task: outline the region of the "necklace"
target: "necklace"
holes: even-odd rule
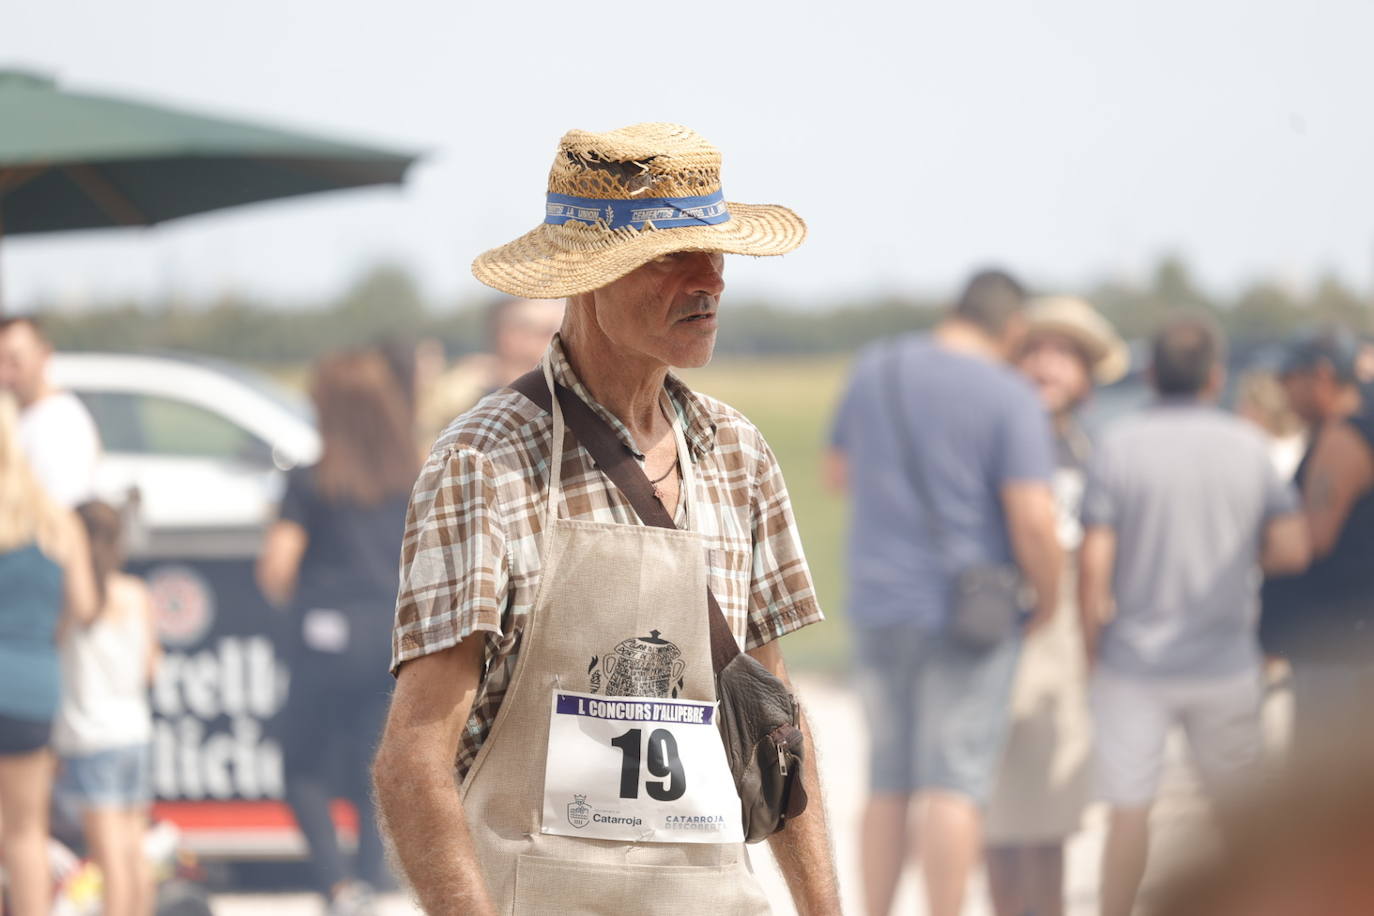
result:
[[[654,495],[660,502],[664,501],[666,495],[658,485],[665,480],[677,469],[680,458],[674,460],[674,462],[665,473],[656,479],[649,481],[653,491]]]
[[[677,470],[680,462],[680,454],[675,451],[675,459],[673,463],[663,475],[656,479],[649,481],[653,494],[661,503],[665,503],[665,499],[666,495],[659,485]],[[663,413],[664,418],[672,422],[671,418],[664,403],[660,400],[660,409]],[[647,455],[645,461],[647,466]]]

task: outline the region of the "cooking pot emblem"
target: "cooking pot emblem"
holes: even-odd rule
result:
[[[594,658],[591,673],[591,692],[599,692],[603,674],[605,679],[604,694],[614,696],[675,697],[679,691],[686,665],[680,649],[672,642],[662,639],[658,630],[651,630],[649,635],[624,640],[602,659],[599,669]]]

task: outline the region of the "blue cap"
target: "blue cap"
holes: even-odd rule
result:
[[[1356,382],[1358,377],[1356,367],[1361,345],[1354,335],[1342,328],[1327,328],[1315,332],[1309,331],[1294,338],[1288,345],[1280,370],[1281,376],[1310,370],[1323,363],[1330,365],[1337,378],[1345,382]]]

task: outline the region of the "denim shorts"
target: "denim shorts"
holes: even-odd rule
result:
[[[89,754],[62,757],[57,792],[63,799],[86,807],[137,807],[147,804],[151,799],[150,747],[146,743],[100,751]]]
[[[988,803],[1010,727],[1010,698],[1022,642],[1020,632],[989,649],[971,650],[926,627],[894,626],[855,631],[855,676],[865,709],[870,739],[870,792],[881,794],[942,790],[961,794],[980,806]]]
[[[33,721],[0,715],[0,755],[24,755],[46,748],[50,743],[52,728],[52,720]]]

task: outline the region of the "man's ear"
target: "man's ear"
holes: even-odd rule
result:
[[[1004,325],[1001,337],[1001,345],[1004,359],[1009,362],[1014,360],[1018,355],[1028,335],[1030,327],[1029,321],[1024,312],[1019,311],[1008,316]]]
[[[1224,391],[1227,377],[1227,371],[1225,365],[1218,361],[1210,370],[1209,375],[1207,393],[1211,398],[1219,398]]]

